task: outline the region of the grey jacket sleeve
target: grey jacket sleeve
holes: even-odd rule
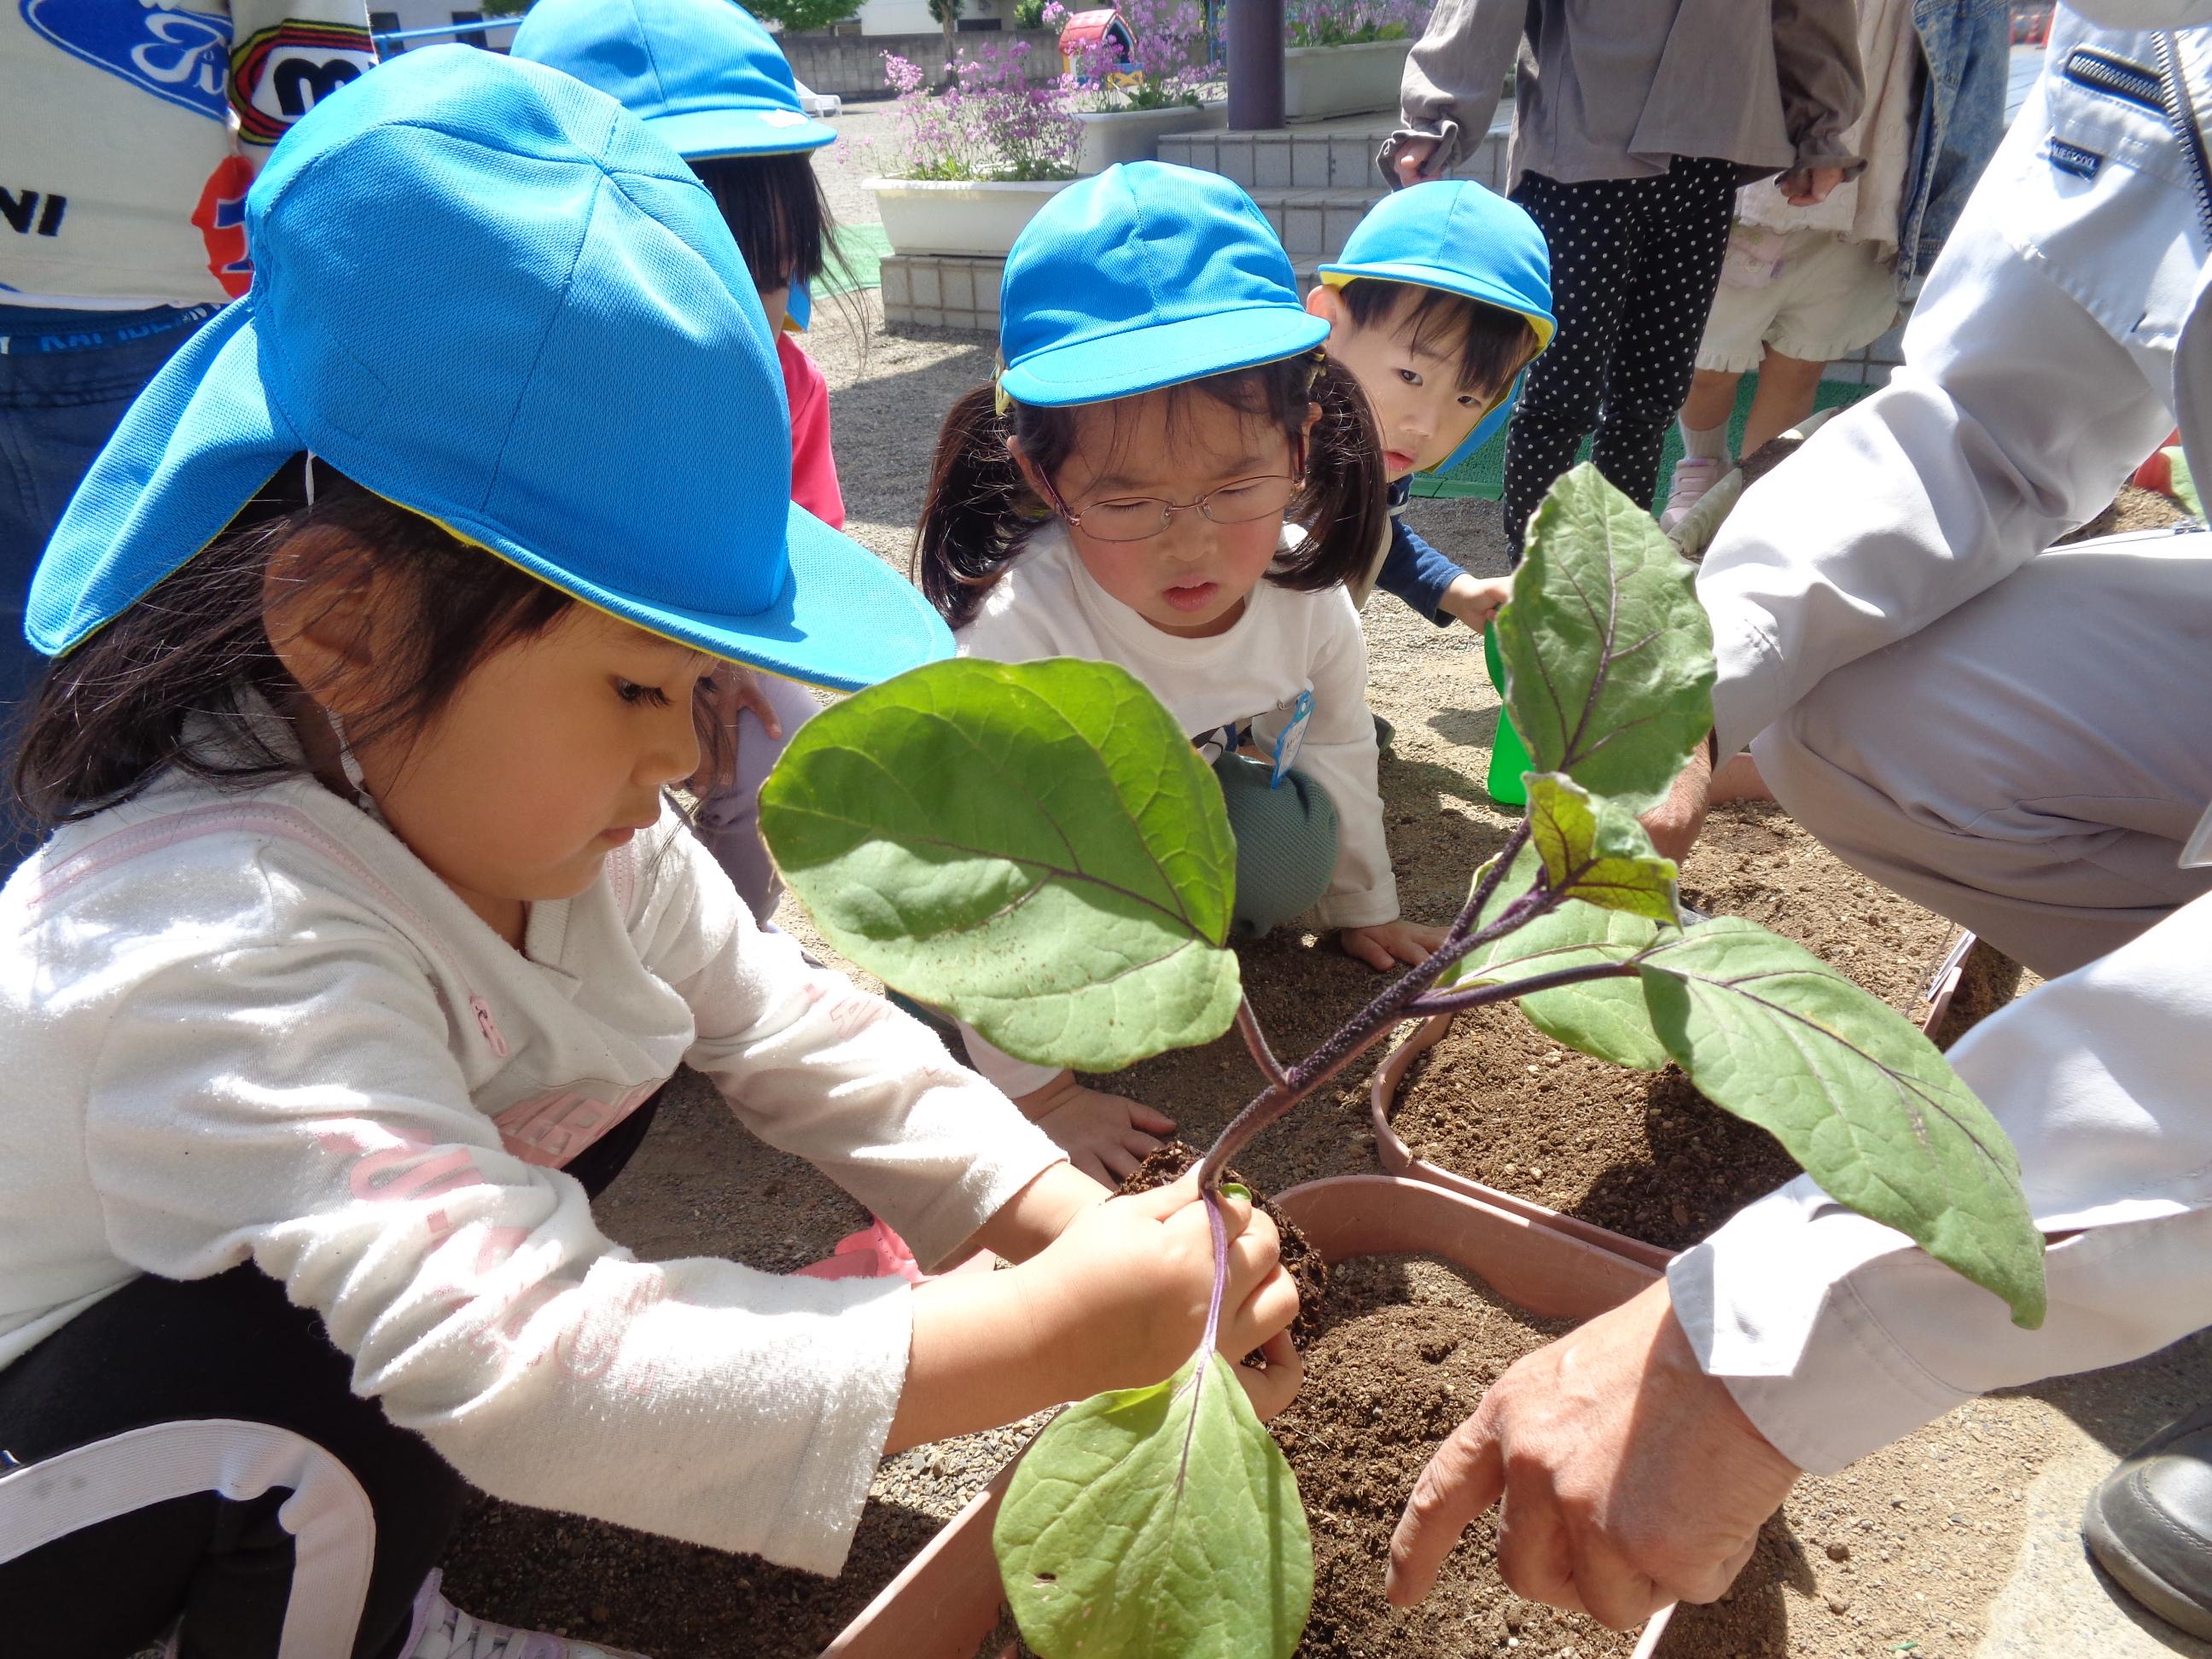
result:
[[[1486,136],[1500,100],[1504,76],[1514,62],[1528,15],[1526,0],[1438,0],[1424,34],[1409,52],[1401,82],[1401,125],[1384,150],[1382,161],[1387,175],[1390,155],[1400,138],[1413,137],[1436,137],[1441,143],[1422,167],[1423,178],[1436,178]]]
[[[1795,167],[1843,167],[1856,170],[1862,160],[1844,143],[1844,136],[1857,119],[1864,102],[1863,78],[1857,46],[1857,15],[1853,0],[1773,0],[1773,37],[1785,130],[1796,150]]]

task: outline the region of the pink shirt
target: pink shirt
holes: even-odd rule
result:
[[[829,401],[824,377],[790,333],[779,333],[776,349],[785,380],[793,435],[792,500],[835,529],[843,529],[845,513],[832,452]]]

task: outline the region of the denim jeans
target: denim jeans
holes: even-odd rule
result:
[[[46,310],[0,306],[0,756],[12,758],[22,700],[45,667],[45,660],[23,638],[23,614],[32,576],[46,543],[74,492],[132,401],[160,368],[219,307],[210,305],[125,313]],[[0,821],[0,877],[28,849],[8,847],[10,822]]]

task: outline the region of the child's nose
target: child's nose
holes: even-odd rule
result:
[[[637,775],[640,781],[657,789],[665,784],[693,777],[699,769],[703,753],[691,702],[683,702],[663,711],[665,719],[656,726],[652,744],[641,761]]]

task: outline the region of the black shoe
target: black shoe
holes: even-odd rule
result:
[[[2212,1407],[2206,1407],[2163,1429],[2124,1460],[2092,1493],[2083,1520],[2084,1535],[2093,1555],[2127,1593],[2164,1620],[2192,1635],[2212,1641]]]

